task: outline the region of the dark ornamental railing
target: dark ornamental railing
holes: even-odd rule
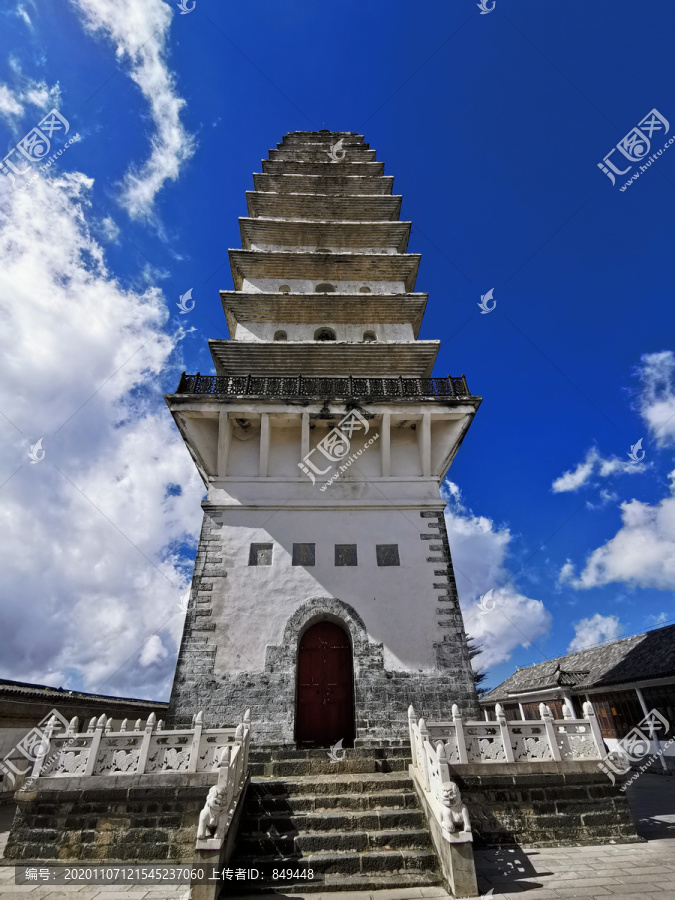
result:
[[[436,397],[467,398],[471,396],[468,389],[465,376],[441,378],[407,378],[325,377],[287,376],[283,377],[239,376],[219,376],[182,373],[176,394],[199,394],[235,396],[310,397],[371,397],[375,398]]]

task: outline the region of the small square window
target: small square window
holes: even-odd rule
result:
[[[273,543],[252,543],[250,547],[249,562],[249,566],[271,566],[272,563]]]
[[[294,566],[302,566],[307,567],[315,565],[315,543],[293,543],[292,564]]]
[[[380,566],[400,566],[398,545],[394,544],[384,544],[382,545],[376,545],[377,565]]]
[[[335,566],[357,566],[357,545],[353,544],[335,544]]]

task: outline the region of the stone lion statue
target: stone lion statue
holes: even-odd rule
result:
[[[454,782],[449,782],[442,792],[442,799],[444,807],[443,820],[443,825],[451,834],[460,831],[471,832],[471,827],[468,810],[466,806],[462,801],[459,789]]]
[[[214,836],[217,832],[219,820],[227,809],[226,788],[215,785],[209,789],[205,805],[201,811],[199,817],[197,836],[198,840],[208,839]]]

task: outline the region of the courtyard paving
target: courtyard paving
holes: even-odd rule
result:
[[[644,773],[627,791],[638,830],[645,841],[641,843],[547,849],[496,848],[475,851],[480,895],[472,900],[563,900],[570,897],[585,900],[675,900],[675,778]],[[62,900],[74,895],[83,900],[185,900],[186,886],[167,885],[162,887],[108,886],[45,887],[13,884],[13,867],[0,867],[0,897],[39,900]],[[346,893],[266,895],[275,898],[290,897],[311,900],[447,900],[448,894],[439,888],[416,888],[411,889]],[[9,813],[0,809],[0,853],[9,823]]]

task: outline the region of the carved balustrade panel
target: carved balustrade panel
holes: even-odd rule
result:
[[[433,796],[440,800],[442,799],[443,780],[440,760],[434,749],[428,741],[424,741],[424,752],[426,753],[428,778],[429,782],[429,790]]]
[[[64,736],[57,739],[51,738],[50,752],[40,774],[48,777],[63,776],[76,776],[84,774],[89,757],[92,741],[92,735],[83,735],[78,737],[72,736]]]
[[[513,724],[509,723],[508,728],[515,762],[540,761],[550,760],[553,758],[544,725],[532,724]]]
[[[107,734],[102,737],[93,771],[93,775],[108,774],[112,775],[121,774],[134,774],[137,770],[143,736],[141,732]]]
[[[447,760],[450,764],[458,764],[460,760],[456,731],[455,726],[451,723],[437,723],[433,724],[427,723],[429,734],[429,739],[433,746],[439,741],[443,742],[445,749]]]
[[[234,748],[234,731],[204,732],[201,738],[197,760],[196,772],[210,771],[218,766],[221,754],[223,749],[228,746],[232,749]]]
[[[498,726],[487,723],[466,725],[465,736],[468,762],[506,762],[506,756],[502,742],[500,730]]]
[[[192,731],[188,732],[159,732],[152,735],[145,771],[146,773],[161,772],[188,772],[192,739]]]
[[[591,728],[587,720],[556,720],[554,724],[557,742],[562,760],[589,760],[601,758],[597,748]]]

